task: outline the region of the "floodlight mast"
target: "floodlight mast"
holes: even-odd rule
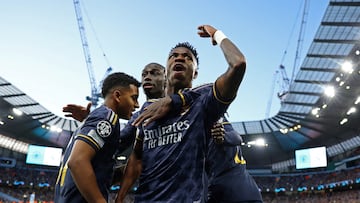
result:
[[[78,26],[82,43],[82,46],[84,54],[87,67],[87,69],[90,81],[91,89],[91,96],[87,96],[86,99],[91,102],[93,108],[95,108],[98,104],[99,99],[100,95],[97,87],[93,68],[88,44],[87,39],[85,32],[85,28],[81,11],[80,2],[79,0],[74,0],[74,6],[77,19]]]

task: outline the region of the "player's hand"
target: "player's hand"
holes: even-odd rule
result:
[[[206,38],[211,37],[212,39],[212,43],[213,45],[217,45],[217,43],[213,38],[214,35],[217,30],[217,29],[209,25],[200,25],[202,26],[198,26],[198,35],[201,37]]]
[[[72,104],[68,104],[67,106],[63,107],[63,112],[66,112],[65,117],[71,117],[81,122],[89,115],[91,106],[91,105],[90,101],[87,106],[88,107],[84,107],[80,105]]]
[[[211,135],[213,139],[216,144],[223,144],[224,142],[225,131],[224,127],[222,123],[218,123],[214,124],[214,125],[211,130]]]
[[[136,118],[132,124],[132,125],[137,126],[139,126],[142,122],[144,126],[146,126],[153,121],[163,117],[168,114],[171,110],[172,106],[172,99],[169,96],[162,98],[146,107],[145,107],[143,112]]]

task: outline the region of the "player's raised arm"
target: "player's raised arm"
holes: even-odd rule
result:
[[[228,39],[222,31],[215,28],[210,25],[202,25],[198,27],[198,33],[200,37],[207,37],[211,39],[213,45],[219,45],[222,50],[226,60],[229,66],[226,72],[219,77],[218,78],[215,83],[216,93],[220,100],[225,101],[232,101],[235,97],[239,87],[244,75],[246,67],[246,62],[245,58],[243,54],[232,41]]]
[[[246,68],[246,61],[244,56],[242,53],[232,41],[228,39],[222,31],[215,28],[210,25],[202,25],[198,27],[198,36],[206,38],[211,38],[212,44],[215,45],[219,45],[221,48],[228,64],[228,68],[225,73],[218,77],[215,83],[215,95],[217,98],[219,100],[226,103],[231,102],[236,96],[239,87],[242,81]],[[155,120],[160,118],[165,114],[164,112],[168,111],[171,103],[169,95],[164,99],[160,100],[157,104],[150,106],[134,121],[133,125],[139,126],[138,125],[145,120],[144,125],[146,125]],[[161,105],[160,102],[166,103],[166,105]]]

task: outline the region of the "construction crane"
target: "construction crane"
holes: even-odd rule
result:
[[[281,65],[279,67],[279,71],[281,75],[281,79],[279,85],[280,88],[277,95],[280,100],[283,101],[286,97],[287,93],[288,95],[290,85],[290,81],[287,75],[285,68],[285,66]]]
[[[283,102],[287,95],[289,91],[290,81],[287,75],[286,70],[284,65],[280,65],[278,70],[276,70],[273,77],[273,81],[271,87],[270,93],[270,97],[268,101],[266,113],[266,118],[270,117],[269,116],[272,104],[274,91],[275,89],[275,84],[277,84],[279,89],[277,93],[277,97],[279,98],[281,102]]]
[[[308,0],[304,0],[304,5],[302,15],[302,19],[300,25],[299,35],[298,37],[296,50],[293,68],[292,72],[291,79],[290,83],[292,83],[294,79],[295,75],[295,74],[298,70],[299,65],[299,61],[301,58],[302,49],[304,36],[305,35],[305,31],[307,20],[309,7]]]
[[[278,84],[279,90],[277,94],[277,95],[281,102],[283,102],[289,92],[290,85],[293,81],[298,68],[298,64],[300,59],[302,48],[303,40],[305,32],[305,26],[307,21],[308,11],[308,0],[304,0],[304,5],[303,9],[302,16],[297,44],[294,62],[293,68],[291,76],[291,79],[288,78],[285,68],[285,66],[281,64],[279,67],[279,69],[275,71],[273,82],[271,88],[271,92],[269,100],[267,106],[266,115],[265,115],[267,119],[269,116],[272,104],[273,96],[276,82]],[[287,51],[285,50],[281,63],[283,63]]]
[[[89,47],[85,31],[85,27],[84,24],[79,0],[73,0],[79,30],[82,43],[82,46],[85,58],[88,73],[90,81],[91,89],[91,95],[86,97],[87,100],[91,102],[92,106],[92,108],[94,108],[98,105],[99,99],[100,97],[101,99],[101,88],[103,79],[112,71],[112,68],[110,67],[106,70],[105,74],[99,85],[97,85],[93,68],[92,63]]]

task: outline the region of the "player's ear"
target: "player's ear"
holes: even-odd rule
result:
[[[116,89],[115,91],[114,89],[113,96],[118,99],[119,98],[121,97],[123,93],[121,89]]]
[[[196,79],[198,75],[198,70],[196,69],[193,74],[193,79]]]

